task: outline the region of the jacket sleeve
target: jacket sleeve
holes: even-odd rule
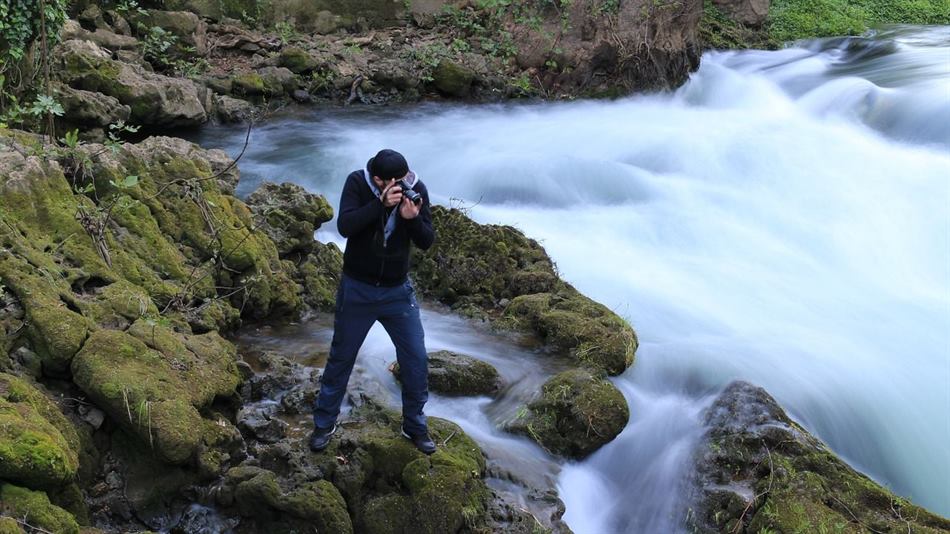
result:
[[[423,203],[419,215],[413,219],[408,221],[408,234],[415,245],[422,250],[426,250],[431,247],[435,239],[435,234],[432,222],[431,215],[429,198],[427,189],[423,183],[419,182],[418,189],[423,198]]]
[[[367,203],[362,203],[359,190],[360,182],[351,174],[347,179],[341,197],[339,215],[337,221],[338,232],[345,238],[349,238],[375,222],[379,221],[383,211],[383,205],[375,196]]]

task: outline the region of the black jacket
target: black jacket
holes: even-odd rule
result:
[[[383,246],[384,226],[390,212],[382,203],[367,184],[362,169],[351,173],[346,179],[341,198],[337,226],[340,234],[347,239],[344,255],[343,272],[356,280],[380,286],[396,286],[405,282],[408,273],[410,241],[423,250],[428,249],[434,241],[435,233],[432,225],[428,192],[422,181],[418,179],[413,189],[422,195],[424,200],[418,217],[409,220],[403,219],[398,214],[395,228],[387,243]]]

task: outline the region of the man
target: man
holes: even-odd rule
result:
[[[343,272],[336,296],[334,331],[329,358],[321,380],[321,387],[314,409],[314,430],[310,440],[311,450],[318,451],[325,449],[336,429],[336,421],[356,356],[371,326],[377,321],[383,325],[395,347],[402,385],[402,434],[424,453],[431,454],[437,449],[428,434],[423,407],[427,400],[427,356],[418,304],[408,275],[410,242],[425,251],[434,241],[427,188],[409,169],[406,159],[396,151],[385,149],[369,160],[365,169],[352,172],[347,178],[343,189],[337,224],[340,234],[347,239],[344,255]],[[410,199],[414,194],[408,191],[404,194],[400,182],[420,196],[418,203]]]

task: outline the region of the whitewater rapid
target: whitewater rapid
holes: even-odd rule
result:
[[[868,39],[814,41],[778,51],[710,52],[687,84],[675,93],[608,101],[476,106],[423,106],[298,114],[257,126],[243,160],[239,193],[247,194],[262,180],[297,182],[337,203],[343,178],[383,146],[404,152],[438,204],[466,207],[477,222],[514,225],[543,244],[564,279],[632,322],[641,340],[636,365],[614,380],[631,405],[631,423],[617,439],[583,462],[563,464],[557,477],[568,523],[577,534],[682,530],[681,485],[691,451],[702,433],[701,412],[721,386],[738,377],[765,387],[795,418],[858,469],[902,495],[945,516],[950,515],[950,41],[950,28],[897,28]],[[198,141],[238,153],[244,134],[232,128],[208,128]],[[480,411],[485,403],[470,401],[438,410],[448,414]],[[490,417],[465,428],[496,440]],[[330,224],[317,237],[342,242]]]

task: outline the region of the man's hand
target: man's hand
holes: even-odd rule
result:
[[[404,197],[401,202],[400,208],[400,216],[404,219],[414,219],[419,215],[421,207],[421,202],[418,206],[406,197]]]
[[[385,207],[390,208],[400,203],[403,198],[402,190],[394,180],[390,185],[385,188],[381,194],[380,199]]]

